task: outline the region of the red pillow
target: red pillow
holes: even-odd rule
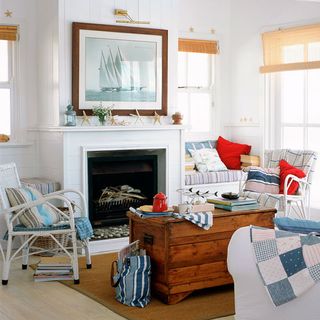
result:
[[[284,185],[286,176],[290,174],[294,175],[299,178],[304,178],[306,175],[303,171],[291,165],[286,161],[284,160],[280,160],[279,164],[280,168],[280,191],[279,191],[282,195],[284,192]],[[293,181],[290,186],[287,192],[288,195],[292,195],[296,193],[298,189],[299,185],[297,181]],[[289,179],[289,183],[290,181],[292,179]]]
[[[251,146],[244,144],[235,143],[227,140],[219,136],[216,148],[219,155],[222,161],[227,167],[229,169],[235,169],[239,170],[241,168],[240,155],[243,154],[249,154],[251,150]]]

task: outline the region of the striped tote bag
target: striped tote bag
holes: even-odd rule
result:
[[[128,306],[145,307],[150,302],[151,294],[150,296],[151,264],[150,257],[146,255],[140,256],[127,256],[124,261],[112,261],[111,282],[116,291],[116,300]],[[115,275],[115,269],[117,270]]]

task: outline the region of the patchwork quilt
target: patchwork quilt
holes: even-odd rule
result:
[[[256,227],[251,226],[251,240],[258,269],[268,293],[275,306],[279,306],[300,296],[320,280],[320,238],[311,234],[307,235],[302,235],[292,232]]]

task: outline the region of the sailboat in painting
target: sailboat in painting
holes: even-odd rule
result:
[[[116,57],[114,58],[110,48],[109,49],[107,60],[102,50],[101,54],[99,70],[99,80],[100,90],[108,92],[117,91],[139,91],[143,89],[143,86],[137,85],[137,81],[133,78],[132,68],[130,68],[130,62],[126,61],[119,47],[117,49]]]

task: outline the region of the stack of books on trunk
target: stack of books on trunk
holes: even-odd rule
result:
[[[212,203],[214,204],[215,208],[218,208],[223,209],[229,211],[242,211],[258,209],[259,207],[259,203],[258,205],[257,200],[248,198],[243,198],[241,197],[235,200],[230,200],[216,197],[214,198],[207,199],[207,202]]]
[[[46,263],[38,263],[37,268],[34,273],[34,281],[39,282],[49,281],[72,280],[73,278],[73,270],[71,264],[53,263],[52,264]]]

